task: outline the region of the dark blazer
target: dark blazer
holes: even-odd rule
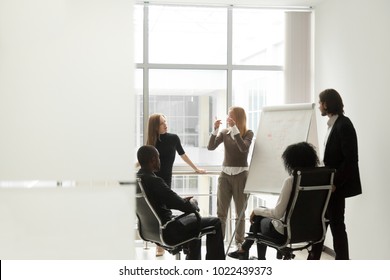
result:
[[[137,177],[141,178],[146,194],[149,198],[150,202],[157,213],[163,224],[170,220],[173,217],[171,209],[175,209],[187,213],[192,213],[196,211],[196,207],[192,205],[190,201],[182,198],[173,191],[170,188],[164,181],[162,178],[156,176],[154,173],[146,171],[141,168],[137,173]]]
[[[350,197],[358,195],[362,193],[362,189],[361,184],[358,163],[358,148],[357,135],[353,125],[349,118],[343,115],[339,115],[339,116],[334,124],[331,132],[328,138],[324,154],[324,162],[325,166],[331,167],[336,169],[334,183],[337,192],[345,197]]]

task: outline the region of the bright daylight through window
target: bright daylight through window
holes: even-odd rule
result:
[[[138,4],[135,11],[136,55],[137,68],[136,75],[137,147],[145,143],[144,130],[148,116],[153,113],[161,113],[167,116],[168,131],[179,135],[186,152],[196,164],[209,170],[215,167],[219,168],[223,158],[223,148],[219,148],[211,155],[206,149],[214,118],[220,118],[225,123],[228,106],[241,106],[246,109],[248,116],[248,127],[256,132],[261,109],[266,105],[283,104],[284,75],[283,77],[285,12],[281,10],[220,7],[185,6]],[[187,167],[177,156],[174,168]]]

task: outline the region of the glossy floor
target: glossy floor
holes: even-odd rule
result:
[[[175,260],[175,256],[172,255],[165,251],[164,256],[156,257],[156,249],[155,245],[151,243],[147,243],[139,241],[136,247],[136,260]],[[295,252],[295,256],[294,260],[306,260],[307,256],[307,250],[302,250],[304,251],[299,251]],[[267,251],[267,257],[266,255],[267,260],[276,260],[276,251],[270,247]],[[332,260],[335,258],[330,255],[324,252],[323,252],[320,260]],[[252,246],[250,253],[250,257],[257,256],[256,246]],[[202,251],[203,259],[206,252],[205,245],[202,245]],[[185,256],[182,252],[181,255],[181,260],[184,260]],[[235,259],[228,257],[227,256],[226,260],[235,260]],[[230,248],[230,252],[235,250],[237,248]],[[226,247],[227,249],[227,244]]]

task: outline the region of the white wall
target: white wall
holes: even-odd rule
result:
[[[134,227],[135,223],[134,206],[134,187],[119,187],[86,186],[73,188],[10,188],[0,189],[0,260],[105,260],[130,259],[134,258]]]
[[[132,21],[133,1],[123,0],[81,0],[77,1],[51,0],[1,0],[0,8],[0,180],[20,181],[29,180],[78,181],[107,182],[101,185],[50,188],[0,187],[0,259],[132,259],[134,255],[134,228],[135,224],[134,203],[134,186],[119,186],[118,181],[134,181],[134,153],[133,66],[133,54]]]
[[[133,163],[132,103],[133,56],[132,23],[132,1],[85,0],[75,1],[20,0],[10,1],[0,1],[0,127],[1,131],[0,144],[0,180],[127,180],[131,178],[129,170]]]
[[[316,102],[318,102],[318,93],[324,89],[332,87],[339,91],[343,98],[345,113],[353,122],[358,134],[361,178],[363,187],[363,195],[347,199],[346,212],[346,222],[350,245],[350,259],[390,259],[390,239],[388,238],[390,229],[390,219],[388,219],[390,190],[388,186],[388,179],[390,127],[388,123],[389,118],[390,90],[390,34],[388,30],[390,23],[388,12],[390,8],[390,0],[327,0],[315,7],[315,86]],[[318,129],[320,133],[320,143],[322,143],[326,125],[326,118],[319,117]]]
[[[161,3],[184,4],[206,4],[227,5],[248,6],[252,7],[269,6],[273,7],[282,6],[286,6],[290,7],[297,6],[301,7],[306,6],[313,6],[324,0],[151,0],[147,2],[154,3]]]

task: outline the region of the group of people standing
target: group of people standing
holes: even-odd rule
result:
[[[228,254],[231,258],[248,259],[250,246],[254,243],[245,239],[245,213],[247,202],[247,195],[244,191],[249,169],[248,156],[250,148],[254,135],[253,131],[247,128],[245,110],[240,107],[230,107],[226,121],[226,128],[221,129],[222,119],[217,119],[214,123],[214,130],[211,134],[207,148],[214,151],[222,142],[224,146],[224,156],[221,172],[218,179],[217,196],[217,218],[212,217],[202,218],[202,227],[213,225],[216,229],[216,234],[207,235],[206,247],[207,247],[206,259],[225,259],[224,243],[227,215],[233,198],[237,218],[234,237],[237,246],[237,250]],[[358,164],[358,149],[356,132],[350,120],[344,114],[342,98],[335,89],[327,89],[319,94],[319,109],[322,115],[329,117],[328,130],[325,141],[323,165],[337,169],[334,181],[333,191],[326,215],[328,219],[333,238],[333,242],[336,259],[349,259],[348,242],[344,219],[345,207],[345,198],[361,194],[361,188]],[[176,153],[197,173],[202,174],[207,172],[197,167],[186,154],[177,135],[168,132],[167,120],[163,114],[154,114],[149,117],[146,145],[139,149],[137,155],[138,161],[141,167],[137,174],[143,181],[147,195],[153,196],[152,200],[159,216],[164,221],[172,217],[171,208],[187,212],[196,211],[197,207],[190,202],[190,198],[181,198],[171,189],[172,177],[172,170]],[[319,160],[314,146],[305,142],[293,144],[287,147],[282,156],[283,163],[289,175],[284,181],[279,198],[274,208],[255,208],[250,215],[251,230],[278,238],[283,238],[284,231],[279,228],[273,219],[283,219],[292,187],[292,171],[299,167],[313,167],[318,166]],[[185,240],[186,234],[194,228],[191,224],[197,223],[193,216],[193,221],[187,221],[185,227],[181,224],[171,223],[172,241]],[[200,240],[190,242],[187,259],[200,259]],[[313,246],[307,259],[320,259],[323,243]],[[257,246],[259,259],[265,259],[266,247],[261,244]],[[163,249],[157,246],[156,256],[160,256],[164,253]]]

